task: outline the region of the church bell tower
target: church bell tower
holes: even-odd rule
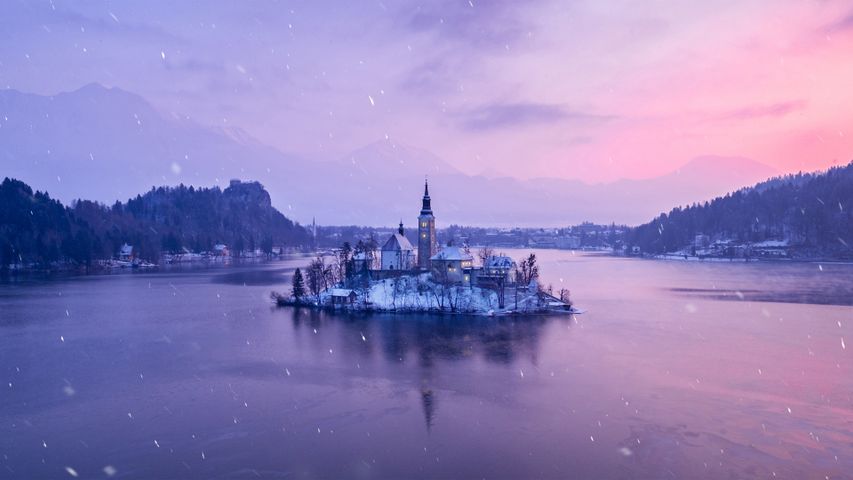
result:
[[[435,225],[435,219],[431,207],[431,201],[428,189],[428,181],[425,181],[425,188],[422,203],[422,209],[418,218],[418,252],[417,263],[419,269],[426,270],[430,268],[430,258],[437,252],[437,247]]]

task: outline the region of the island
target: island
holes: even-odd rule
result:
[[[429,183],[425,180],[421,211],[418,217],[417,248],[408,240],[402,220],[397,231],[390,235],[380,248],[373,237],[358,241],[354,247],[346,241],[341,247],[315,257],[305,269],[295,269],[290,294],[273,292],[272,297],[278,306],[296,306],[349,311],[495,315],[542,313],[582,313],[572,305],[567,289],[554,290],[539,283],[539,271],[535,254],[531,253],[519,262],[488,247],[481,248],[475,256],[467,245],[457,246],[452,243],[439,247],[436,240],[436,225],[429,192]]]

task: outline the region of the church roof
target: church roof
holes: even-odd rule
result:
[[[393,233],[388,239],[382,247],[381,251],[413,251],[413,247],[409,241],[405,236],[398,233]]]
[[[473,257],[460,248],[456,246],[449,246],[444,248],[430,259],[434,261],[456,261],[473,260]]]

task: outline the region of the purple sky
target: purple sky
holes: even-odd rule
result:
[[[786,171],[826,167],[853,159],[853,60],[853,4],[828,1],[718,1],[714,2],[494,1],[429,1],[425,2],[157,2],[3,2],[0,18],[0,86],[43,94],[72,90],[93,81],[139,93],[164,111],[193,118],[204,124],[240,127],[269,145],[310,158],[330,159],[386,137],[429,150],[468,174],[500,174],[518,177],[556,176],[596,182],[661,175],[700,155],[744,156]]]

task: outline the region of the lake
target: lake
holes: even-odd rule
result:
[[[305,257],[264,264],[0,283],[0,478],[236,478],[791,478],[852,478],[853,461],[853,265],[806,263],[701,263],[646,260],[547,250],[538,252],[544,282],[567,288],[585,315],[505,318],[411,315],[341,315],[273,307],[269,292],[287,290],[293,268],[308,263]],[[506,251],[519,259],[527,251]]]

